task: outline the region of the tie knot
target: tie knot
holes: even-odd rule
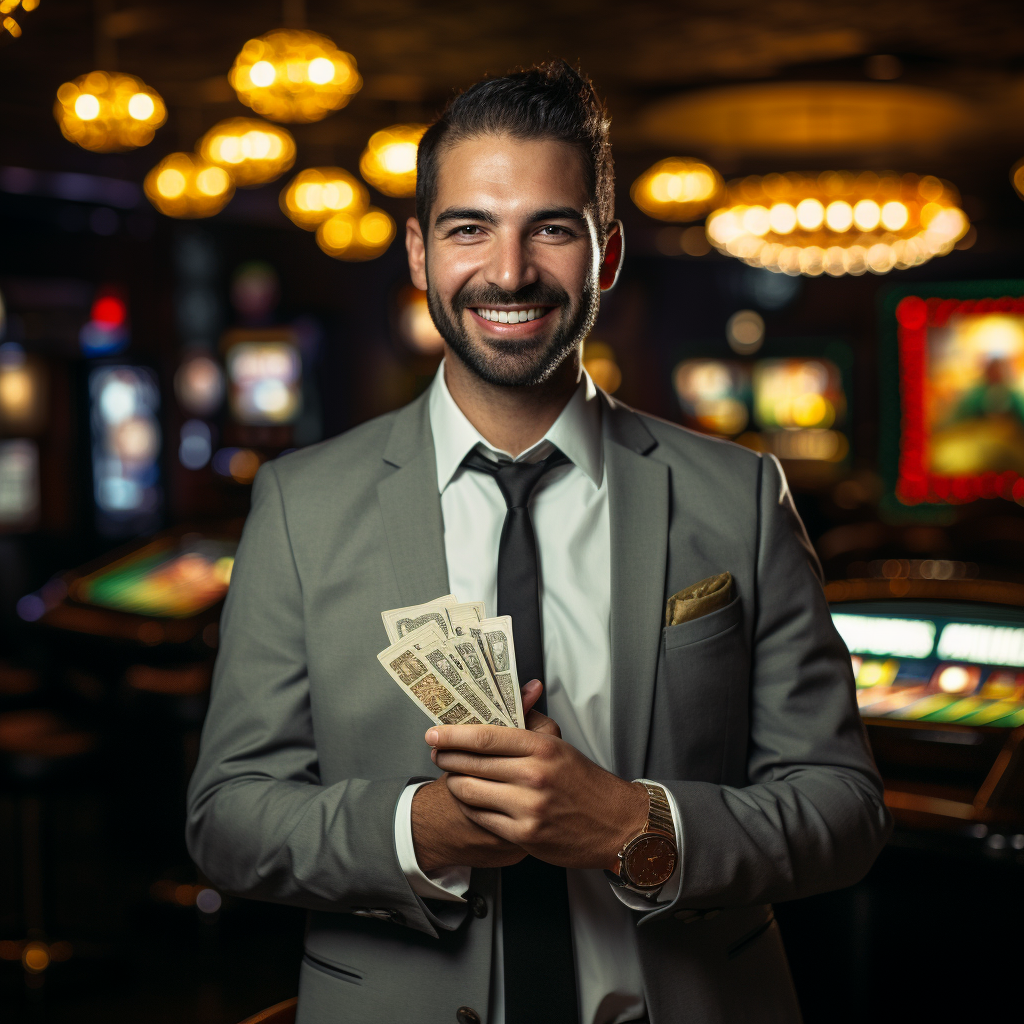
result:
[[[509,509],[526,507],[532,493],[544,475],[556,467],[571,462],[566,455],[556,449],[548,457],[541,461],[532,463],[496,462],[474,450],[469,453],[463,461],[463,465],[471,469],[489,473],[494,476]]]

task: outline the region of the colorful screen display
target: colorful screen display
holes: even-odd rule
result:
[[[182,540],[160,539],[101,569],[71,583],[70,596],[80,602],[155,617],[187,618],[211,606],[227,593],[237,544],[233,541],[198,538]]]
[[[0,440],[0,529],[26,529],[34,525],[38,517],[40,504],[39,451],[35,441],[26,439]]]
[[[231,411],[238,422],[247,425],[266,425],[290,423],[301,413],[301,358],[296,346],[286,341],[242,341],[231,346],[226,355],[227,373],[230,385],[229,400]]]
[[[905,296],[896,307],[900,368],[902,423],[896,495],[903,504],[963,502],[1000,496],[1017,500],[1024,498],[1024,298],[966,300]]]
[[[846,399],[838,366],[826,358],[762,358],[749,363],[735,360],[695,359],[682,361],[674,370],[674,384],[686,425],[713,435],[732,438],[757,450],[770,452],[783,459],[839,462],[848,454],[849,446],[842,429],[846,414]]]
[[[1024,625],[1013,622],[950,617],[946,615],[899,615],[845,611],[839,606],[832,617],[852,656],[860,711],[866,717],[1013,728],[1024,724]]]

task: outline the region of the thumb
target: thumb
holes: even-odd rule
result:
[[[539,732],[560,737],[560,730],[556,722],[533,708],[543,692],[543,684],[537,679],[533,679],[524,686],[521,692],[525,722],[525,727],[530,731]]]

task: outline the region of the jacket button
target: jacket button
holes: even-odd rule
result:
[[[459,1024],[480,1024],[481,1019],[477,1011],[470,1007],[462,1006],[457,1010],[456,1017]]]
[[[473,915],[477,918],[486,918],[488,911],[486,900],[480,895],[476,893],[472,893],[469,898],[470,908]]]

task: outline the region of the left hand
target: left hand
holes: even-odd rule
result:
[[[650,799],[643,785],[622,780],[598,766],[561,738],[557,723],[536,711],[529,711],[526,730],[472,725],[431,727],[425,735],[434,763],[448,774],[447,785],[468,819],[546,862],[572,868],[617,868],[617,853],[626,841],[645,827]],[[533,705],[541,691],[541,684],[535,679],[523,687],[524,706]]]

